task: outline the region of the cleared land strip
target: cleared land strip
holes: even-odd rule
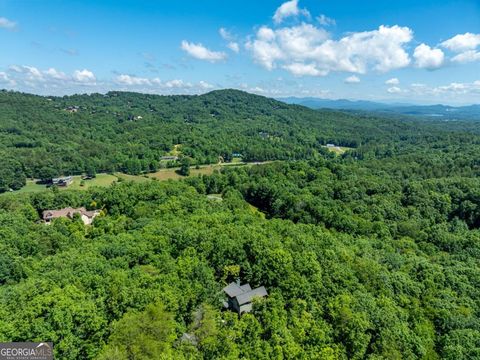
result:
[[[67,187],[59,187],[59,190],[85,190],[94,186],[106,187],[117,181],[129,181],[140,182],[151,181],[154,179],[162,181],[171,180],[179,180],[186,177],[177,173],[178,168],[165,168],[153,173],[149,173],[142,175],[133,175],[116,172],[112,174],[102,173],[97,174],[95,178],[88,180],[82,180],[81,175],[73,176],[73,183]],[[198,167],[194,166],[190,167],[190,177],[204,175],[211,175],[215,170],[219,170],[223,167],[230,166],[251,166],[269,163],[267,162],[253,162],[249,163],[243,162],[237,162],[233,163],[227,163],[206,165],[202,165]],[[38,180],[33,179],[29,179],[24,187],[17,191],[7,192],[0,195],[12,194],[29,193],[43,191],[47,189],[47,185],[38,183]]]

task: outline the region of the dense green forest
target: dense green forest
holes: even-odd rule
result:
[[[244,161],[289,160],[312,159],[327,152],[321,145],[332,143],[357,149],[356,157],[378,156],[380,152],[391,152],[391,147],[401,147],[405,144],[433,141],[445,135],[436,125],[390,120],[367,115],[354,115],[333,111],[317,111],[234,90],[221,90],[198,96],[164,96],[117,92],[59,97],[43,97],[13,92],[0,91],[0,156],[2,160],[0,171],[0,192],[18,189],[25,185],[25,178],[48,179],[62,175],[74,175],[84,173],[121,171],[130,174],[157,171],[161,157],[180,145],[181,155],[191,159],[191,164],[209,164],[218,162],[220,156],[225,161],[230,161],[233,153],[242,154]],[[478,142],[478,138],[473,138],[464,134],[458,135],[455,127],[448,142]]]
[[[42,172],[71,173],[118,170],[128,172],[153,171],[162,155],[181,143],[182,154],[194,163],[208,163],[238,151],[248,160],[278,160],[271,163],[250,167],[223,168],[221,172],[177,181],[119,182],[110,187],[77,191],[52,189],[33,194],[8,194],[0,197],[0,341],[53,341],[56,358],[63,359],[408,359],[480,359],[480,136],[469,130],[471,125],[387,119],[328,111],[317,111],[235,91],[219,91],[200,96],[158,96],[127,93],[116,93],[50,98],[14,93],[0,93],[0,148],[5,164],[0,170],[5,187],[13,188],[12,178],[42,177]],[[222,308],[223,286],[238,278],[255,286],[265,286],[270,296],[255,302],[253,312],[240,316]],[[39,221],[42,210],[72,206],[103,210],[90,227],[78,219],[56,219],[49,227]],[[354,148],[338,157],[321,146],[329,142]],[[74,114],[64,111],[70,106],[80,107]]]

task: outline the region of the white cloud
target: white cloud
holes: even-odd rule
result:
[[[192,84],[184,82],[183,80],[179,79],[175,79],[173,80],[168,81],[165,83],[165,87],[170,88],[185,88],[192,87]]]
[[[257,87],[250,88],[249,91],[255,93],[263,94],[267,92],[266,90],[262,88],[257,86]]]
[[[225,60],[227,57],[226,53],[222,52],[211,51],[200,43],[197,44],[188,42],[184,40],[181,44],[181,48],[191,56],[195,58],[200,60],[204,60],[212,62],[216,62],[218,61]]]
[[[3,28],[9,30],[14,30],[18,27],[17,26],[16,22],[14,22],[6,18],[2,17],[0,17],[0,28]]]
[[[240,51],[239,44],[235,42],[229,42],[227,45],[228,48],[234,52],[237,53]]]
[[[198,84],[200,88],[205,89],[213,89],[214,87],[214,85],[210,84],[209,83],[204,81],[200,81],[199,84]]]
[[[10,78],[7,73],[3,72],[0,72],[0,83],[3,84],[7,84],[12,87],[16,86],[16,81]]]
[[[26,79],[33,82],[38,81],[43,81],[44,77],[41,71],[35,67],[29,66],[23,66],[13,65],[9,67],[10,71],[15,73],[20,74]]]
[[[471,62],[480,61],[480,51],[470,50],[464,52],[457,55],[451,59],[453,62],[462,63],[466,63]]]
[[[336,25],[336,23],[335,19],[330,18],[323,14],[321,14],[316,18],[319,23],[323,26],[327,26]]]
[[[81,85],[87,85],[91,86],[96,85],[96,79],[93,73],[88,70],[76,70],[71,76],[65,73],[52,67],[45,70],[41,70],[33,66],[17,65],[12,65],[8,68],[8,72],[5,73],[8,78],[11,86],[12,84],[18,85],[20,89],[26,88],[43,89],[50,92],[53,89],[59,89],[72,88]]]
[[[416,62],[416,66],[420,68],[430,69],[434,69],[438,68],[442,66],[444,62],[444,52],[440,49],[433,49],[429,46],[423,43],[416,47],[414,51],[413,57],[415,58]]]
[[[388,93],[393,94],[397,94],[403,92],[401,91],[403,90],[398,87],[394,86],[387,89],[387,91]]]
[[[475,81],[471,83],[457,83],[455,82],[448,85],[441,86],[429,89],[434,93],[441,94],[447,93],[459,95],[463,95],[473,93],[480,93],[480,81]]]
[[[287,70],[291,73],[296,76],[324,76],[327,74],[325,71],[321,71],[316,68],[315,64],[311,63],[310,64],[298,63],[287,64],[281,67]]]
[[[44,71],[44,74],[52,78],[53,79],[59,80],[63,80],[65,81],[69,79],[69,77],[63,72],[57,70],[53,68],[49,68],[48,70]]]
[[[87,84],[93,84],[96,82],[96,78],[92,71],[85,69],[82,70],[75,70],[73,74],[73,80],[74,80],[80,83]]]
[[[470,101],[478,103],[478,97],[480,93],[480,80],[469,83],[452,82],[450,84],[433,87],[423,84],[411,84],[411,89],[407,92],[411,95],[418,97],[423,97],[431,99],[434,98],[438,98],[434,101],[441,101],[443,100],[449,102],[455,101],[464,103]]]
[[[345,83],[350,84],[356,84],[361,82],[360,78],[354,75],[353,75],[349,77],[347,77],[344,81]]]
[[[157,78],[151,80],[147,78],[138,77],[125,74],[122,74],[116,77],[116,81],[121,84],[128,85],[151,85],[155,83],[160,83],[160,80]]]
[[[136,76],[135,75],[120,74],[113,80],[117,84],[123,86],[123,89],[130,88],[134,88],[139,91],[150,93],[180,93],[185,92],[192,93],[202,92],[214,88],[214,86],[205,81],[199,81],[197,84],[193,84],[180,79],[175,79],[164,82],[157,77],[155,78],[148,78]]]
[[[230,32],[226,29],[222,27],[222,28],[219,29],[219,33],[221,37],[225,40],[230,41],[234,39],[234,38]]]
[[[397,78],[392,78],[385,81],[386,86],[387,85],[399,85],[400,83],[399,79]]]
[[[292,16],[296,16],[303,15],[309,17],[310,13],[305,9],[300,9],[298,6],[298,0],[292,0],[284,3],[277,9],[273,17],[274,22],[277,24],[281,23],[284,19]]]
[[[297,26],[280,28],[275,30],[265,26],[258,30],[254,39],[247,42],[246,47],[250,50],[255,61],[270,70],[280,65],[288,70],[291,63],[309,65],[314,64],[314,68],[323,74],[327,74],[331,71],[340,71],[363,74],[372,69],[382,72],[405,67],[410,64],[410,58],[403,46],[412,40],[413,34],[409,28],[396,26],[380,26],[378,30],[352,33],[338,40],[332,40],[329,33],[323,29],[304,23]]]
[[[459,34],[441,43],[442,46],[452,51],[457,52],[463,52],[469,50],[473,50],[480,45],[480,34],[474,34],[468,32],[464,34]]]

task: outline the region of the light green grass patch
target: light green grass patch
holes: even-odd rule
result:
[[[337,155],[341,155],[345,153],[347,151],[352,149],[354,149],[350,147],[336,146],[332,147],[322,146],[325,148],[329,151],[332,152],[336,153]]]

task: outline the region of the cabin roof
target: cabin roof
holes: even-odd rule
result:
[[[237,296],[236,297],[237,301],[239,305],[240,306],[244,304],[248,303],[252,301],[254,297],[264,297],[268,295],[268,294],[264,286],[262,286],[257,288],[243,293]]]
[[[223,291],[231,298],[236,297],[236,296],[245,292],[245,290],[235,282],[232,282],[224,288],[223,287]]]

